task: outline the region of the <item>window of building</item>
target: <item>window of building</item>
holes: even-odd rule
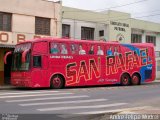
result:
[[[160,71],[160,60],[157,60],[157,71]]]
[[[160,51],[155,51],[155,57],[158,57],[156,58],[160,57]]]
[[[62,37],[68,37],[69,39],[70,35],[70,25],[64,24],[62,24]]]
[[[104,30],[100,30],[99,33],[100,38],[101,37],[104,36]]]
[[[46,18],[36,17],[35,20],[35,34],[46,35],[50,35],[50,18]]]
[[[41,67],[41,56],[33,56],[33,67]]]
[[[142,35],[140,34],[132,34],[131,37],[131,43],[142,43]]]
[[[12,14],[8,13],[6,13],[0,12],[0,31],[11,31],[11,22]]]
[[[156,37],[154,36],[146,36],[146,43],[153,43],[154,45],[155,47],[156,45]]]
[[[81,27],[81,39],[83,39],[94,40],[94,28],[85,27]]]

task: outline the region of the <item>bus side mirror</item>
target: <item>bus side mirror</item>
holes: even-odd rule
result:
[[[25,63],[26,61],[26,56],[29,51],[29,49],[25,50],[22,54],[22,63]]]
[[[8,55],[11,55],[12,53],[12,51],[10,51],[6,53],[4,57],[4,63],[7,64],[7,59]]]

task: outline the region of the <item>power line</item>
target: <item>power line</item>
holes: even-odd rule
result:
[[[159,16],[160,14],[160,13],[158,14],[154,14],[143,16],[136,17],[134,18],[139,18],[148,17],[155,16]]]
[[[121,7],[125,6],[139,3],[144,2],[149,0],[141,0],[139,1],[138,1],[126,4],[117,6],[109,7],[111,8],[105,8],[108,9],[114,8]],[[92,11],[86,10],[77,10],[79,11],[76,10],[74,11],[63,11],[63,13],[66,12],[88,12],[92,13]],[[96,18],[96,20],[101,20],[102,19],[102,20],[105,19],[106,16],[104,16],[104,18]],[[124,16],[125,18],[125,15],[121,16],[123,15],[119,16],[116,16],[115,18],[120,17],[118,18],[120,18]],[[104,9],[99,9],[100,10],[106,10]],[[114,18],[114,17],[111,17],[108,19],[113,18]],[[103,12],[102,14],[104,14]],[[100,21],[96,21],[98,22]],[[96,11],[96,10],[95,9],[95,11]],[[159,11],[159,10],[158,9],[158,11]],[[94,12],[94,11],[93,10],[93,12]],[[153,12],[154,12],[154,11],[153,10]],[[106,13],[106,15],[107,15],[107,14]],[[91,20],[92,22],[92,19]],[[90,20],[89,19],[89,21],[90,21]],[[98,10],[98,9],[97,9],[97,10]]]
[[[122,7],[130,5],[136,4],[147,1],[149,0],[139,0],[141,1],[137,1],[125,4],[121,5],[119,5],[107,8],[103,9],[89,10],[78,10],[78,9],[74,11],[73,10],[63,11],[66,12],[89,12],[94,11],[92,12],[96,11],[94,12],[100,11],[109,10],[110,9]]]
[[[139,16],[132,18],[131,17],[119,19],[112,19],[101,21],[85,21],[86,22],[102,22],[100,23],[104,22],[105,25],[106,23],[105,22],[109,21],[107,22],[115,20],[114,21],[124,20],[128,20],[136,18],[142,18],[146,17],[159,16],[160,14],[160,13],[158,14],[152,14],[144,16]],[[84,20],[78,20],[83,22],[77,22],[77,20],[76,23],[84,23],[84,21]],[[71,23],[75,22],[75,21],[69,21],[67,22],[65,23]],[[113,18],[114,18],[114,17],[113,16]],[[67,18],[66,17],[66,19],[67,19]],[[69,19],[69,18],[68,17],[68,19]]]
[[[160,13],[158,14],[152,14],[144,16],[138,16],[133,18],[129,17],[130,18],[117,19],[113,19],[105,20],[107,21],[116,20],[114,21],[123,20],[127,20],[137,18],[142,18],[146,17],[159,16],[160,14]],[[104,22],[104,21],[100,21],[103,22]]]
[[[95,18],[97,19],[93,18],[87,20],[90,22],[102,22],[99,20],[105,20],[106,18],[106,16],[102,16],[104,17]],[[120,15],[115,17],[110,17],[107,19],[112,19],[116,18],[116,20],[120,20],[119,19],[121,20],[130,18],[129,17],[125,18],[123,18],[127,16],[125,15]],[[160,10],[158,9],[150,11],[146,12],[148,11],[143,12],[139,12],[137,13],[142,14],[150,12],[159,12]],[[147,16],[142,16],[138,17],[140,16],[134,17],[133,18],[149,17],[150,15],[146,15]],[[98,21],[93,21],[93,19],[96,20]],[[69,18],[64,18],[67,19],[71,19]],[[85,21],[83,20],[78,20],[81,21]],[[74,19],[72,20],[77,20],[75,19]],[[153,16],[155,16],[154,14]],[[135,14],[135,13],[134,12],[134,14]],[[107,14],[106,13],[106,15],[107,15]],[[156,15],[157,15],[157,14],[156,13]],[[152,16],[153,15],[151,15],[151,16]]]
[[[143,2],[147,1],[149,0],[142,0],[134,2],[121,5],[111,7],[103,9],[100,10],[102,11],[110,9],[122,7],[131,5]]]
[[[160,9],[154,9],[156,10],[148,11],[138,12],[130,13],[133,14],[142,14],[146,13],[159,12],[160,10]]]

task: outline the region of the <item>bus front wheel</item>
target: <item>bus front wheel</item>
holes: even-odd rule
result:
[[[130,85],[130,76],[126,73],[122,75],[121,78],[121,85],[124,86]]]
[[[64,82],[63,78],[59,75],[56,75],[52,77],[51,82],[50,84],[51,88],[58,89],[63,88]]]

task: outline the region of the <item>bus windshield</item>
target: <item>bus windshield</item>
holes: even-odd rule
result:
[[[28,44],[20,44],[16,46],[13,54],[12,67],[12,71],[22,71],[29,70],[30,62],[30,58],[31,54],[32,53],[28,52],[25,57],[26,61],[24,62],[22,62],[22,54],[24,51],[29,49],[30,51],[31,47],[31,43],[26,43]]]

